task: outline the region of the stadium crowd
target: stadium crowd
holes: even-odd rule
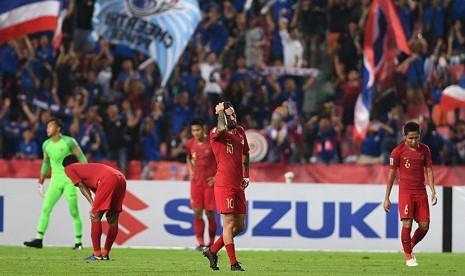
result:
[[[265,162],[305,163],[309,162],[379,164],[386,162],[386,156],[401,139],[399,129],[407,120],[416,119],[423,125],[422,141],[430,146],[434,164],[465,165],[465,115],[456,110],[451,116],[436,107],[444,88],[460,81],[464,82],[465,50],[465,0],[399,0],[394,3],[412,51],[411,55],[399,54],[396,63],[388,65],[397,73],[383,75],[378,79],[367,136],[363,142],[357,144],[352,138],[355,102],[362,88],[363,34],[371,4],[371,0],[255,0],[247,11],[243,8],[247,0],[215,1],[199,1],[203,17],[165,87],[161,88],[161,79],[156,64],[144,62],[147,57],[122,45],[114,45],[103,39],[90,40],[95,0],[76,0],[69,8],[63,27],[63,43],[54,50],[51,41],[54,33],[39,33],[8,42],[1,46],[0,118],[1,158],[33,159],[42,157],[40,145],[46,138],[46,121],[55,116],[64,120],[65,134],[74,136],[89,160],[115,160],[124,173],[128,160],[156,161],[161,160],[186,161],[186,143],[190,135],[189,122],[197,116],[211,125],[215,123],[214,106],[220,100],[230,100],[236,109],[239,123],[248,129],[260,129],[268,141],[269,147]]]

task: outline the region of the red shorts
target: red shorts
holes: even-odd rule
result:
[[[231,213],[234,214],[246,214],[246,202],[244,189],[240,188],[220,187],[215,186],[214,190],[215,196],[216,206],[218,213],[223,214]]]
[[[399,213],[401,219],[413,219],[417,222],[430,222],[430,215],[428,201],[428,196],[425,194],[399,194],[398,203]]]
[[[205,210],[210,211],[214,211],[215,209],[215,205],[214,188],[212,187],[208,187],[196,186],[191,184],[190,195],[191,201],[190,201],[192,209],[193,208],[202,208]]]
[[[92,212],[95,213],[102,211],[107,211],[122,212],[122,206],[126,190],[126,179],[121,175],[113,175],[105,178],[99,185],[96,192],[93,205]]]

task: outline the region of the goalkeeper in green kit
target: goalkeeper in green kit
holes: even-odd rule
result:
[[[87,163],[87,160],[75,139],[61,134],[63,127],[62,122],[58,119],[54,118],[49,121],[46,129],[48,138],[42,145],[43,153],[43,161],[39,181],[39,191],[41,195],[45,197],[41,215],[39,221],[36,239],[24,242],[27,247],[43,248],[43,239],[49,223],[51,213],[54,207],[62,195],[64,195],[69,206],[69,210],[73,220],[75,233],[75,245],[73,249],[82,250],[82,221],[79,213],[78,204],[78,198],[77,189],[65,173],[62,163],[63,159],[70,154],[76,155],[81,163]],[[45,194],[43,184],[46,176],[50,170],[50,166],[52,171],[51,179],[48,190]]]

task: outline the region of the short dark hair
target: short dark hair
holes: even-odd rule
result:
[[[409,132],[420,132],[420,125],[417,123],[412,121],[407,123],[406,123],[404,127],[404,134],[405,136],[408,135]]]
[[[74,163],[78,163],[79,161],[77,157],[73,154],[71,154],[67,156],[63,159],[62,164],[65,167],[69,165]]]
[[[58,118],[57,119],[56,117],[51,119],[46,123],[48,124],[52,122],[56,122],[54,123],[59,127],[61,131],[63,130],[64,126],[63,122]]]
[[[190,126],[192,126],[196,125],[203,126],[204,124],[204,123],[202,119],[200,118],[195,118],[191,121]]]
[[[225,101],[224,104],[224,110],[228,109],[229,108],[234,108],[231,102],[229,101]]]

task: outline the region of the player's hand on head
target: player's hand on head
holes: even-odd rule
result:
[[[222,102],[218,103],[215,107],[215,114],[220,114],[218,113],[222,110],[224,110],[224,102]]]

